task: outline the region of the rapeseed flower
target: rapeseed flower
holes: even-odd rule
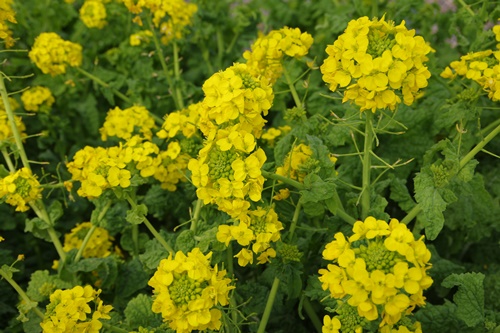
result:
[[[65,73],[67,66],[78,67],[82,65],[82,47],[78,44],[63,40],[58,34],[51,32],[43,32],[35,40],[33,47],[29,53],[29,57],[42,72],[54,76]]]
[[[13,0],[2,0],[0,3],[0,39],[3,39],[5,44],[6,48],[12,47],[15,43],[13,36],[12,38],[13,33],[9,28],[7,22],[13,23],[17,23],[15,16],[15,12],[13,11],[12,6]]]
[[[29,210],[28,204],[41,198],[42,189],[35,175],[33,175],[30,169],[24,167],[1,179],[0,180],[0,198],[9,204],[16,207],[16,211],[20,211],[23,212]]]
[[[388,223],[370,216],[363,221],[356,222],[353,227],[353,235],[347,238],[343,233],[335,233],[335,240],[327,244],[323,252],[323,258],[331,262],[326,269],[319,269],[319,279],[324,290],[329,290],[331,297],[341,300],[338,309],[355,313],[358,318],[356,325],[364,326],[363,322],[380,320],[380,327],[397,327],[409,324],[406,316],[417,306],[425,306],[423,291],[431,286],[433,280],[426,274],[431,266],[429,262],[431,255],[422,238],[415,240],[411,231],[397,220],[393,219]],[[340,315],[341,331],[346,331],[344,322]],[[339,310],[335,311],[340,314]]]
[[[107,23],[106,19],[107,15],[105,6],[102,0],[86,0],[80,9],[79,14],[80,12],[80,18],[85,25],[89,28],[93,28],[102,29]]]
[[[182,110],[170,113],[166,115],[165,120],[162,126],[161,130],[156,133],[158,137],[163,139],[168,138],[173,138],[177,135],[181,133],[184,137],[188,139],[192,137],[198,132],[200,115],[201,102],[193,104]]]
[[[245,51],[243,56],[247,61],[247,65],[252,75],[265,77],[270,84],[274,84],[278,78],[283,74],[283,60],[285,56],[296,58],[300,58],[306,55],[313,42],[312,36],[306,32],[302,33],[299,28],[284,27],[278,30],[273,30],[264,36],[260,36],[251,46],[251,51]]]
[[[139,135],[147,140],[151,140],[153,135],[152,130],[154,128],[155,124],[154,118],[150,115],[148,110],[142,106],[133,106],[123,110],[117,107],[108,111],[105,121],[100,130],[102,140],[105,141],[110,137],[117,137],[126,140],[130,139],[133,135]]]
[[[109,313],[112,309],[112,305],[103,305],[103,301],[99,297],[101,290],[94,290],[90,285],[84,287],[80,286],[65,290],[57,289],[50,296],[50,302],[46,308],[45,318],[40,324],[44,333],[79,332],[98,333],[102,327],[101,319],[110,319]],[[91,302],[95,303],[92,307],[88,305]]]
[[[25,110],[37,112],[37,111],[48,112],[55,101],[55,99],[52,94],[49,88],[41,86],[35,86],[23,92],[21,96],[21,100],[23,103]]]
[[[2,100],[0,100],[0,146],[4,140],[5,141],[14,142],[13,132]],[[25,138],[26,134],[25,132],[26,128],[24,123],[21,117],[14,115],[15,124],[17,128],[20,133],[21,138]],[[9,97],[8,101],[12,110],[14,111],[19,107],[19,103],[13,98]]]
[[[82,258],[103,258],[112,254],[113,238],[106,229],[100,227],[96,227],[89,239],[82,254]],[[79,249],[82,244],[85,237],[92,226],[92,222],[85,222],[76,225],[70,232],[65,235],[63,249],[66,253],[73,249]]]
[[[227,278],[225,270],[218,270],[217,266],[213,267],[209,264],[213,252],[204,255],[199,248],[195,248],[186,255],[179,250],[175,255],[170,254],[168,258],[161,260],[157,270],[149,281],[154,293],[152,309],[154,313],[160,313],[171,329],[179,333],[186,333],[196,330],[220,330],[222,313],[218,306],[226,306],[229,302],[229,293],[234,287],[230,285],[231,279]]]
[[[430,73],[424,63],[428,60],[426,56],[432,49],[421,36],[415,36],[415,30],[408,30],[405,26],[405,21],[395,27],[393,21],[385,21],[385,18],[371,20],[367,17],[363,17],[350,21],[345,31],[332,45],[328,45],[326,49],[328,56],[320,68],[323,75],[323,80],[328,84],[330,91],[336,91],[340,88],[345,88],[343,102],[350,101],[359,106],[361,111],[368,110],[374,111],[387,108],[393,110],[402,102],[407,105],[411,105],[420,93],[420,89],[427,86]]]
[[[286,134],[291,131],[291,127],[287,125],[283,125],[285,126],[280,126],[276,128],[275,127],[271,127],[263,131],[263,134],[261,135],[261,139],[266,142],[269,147],[274,147],[277,140],[282,137]]]
[[[138,46],[142,44],[148,44],[151,40],[153,36],[153,32],[150,30],[143,30],[133,34],[129,36],[129,42],[131,46]]]

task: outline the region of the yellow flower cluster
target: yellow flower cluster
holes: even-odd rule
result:
[[[213,252],[204,255],[199,248],[195,248],[186,255],[180,251],[176,253],[174,258],[171,253],[169,258],[161,260],[158,269],[148,283],[153,289],[154,295],[154,300],[152,308],[153,312],[161,314],[164,320],[169,324],[170,328],[179,333],[186,333],[196,330],[220,330],[222,313],[218,306],[226,306],[229,301],[229,293],[234,287],[230,285],[231,279],[226,278],[226,270],[219,271],[217,266],[213,267],[209,264]]]
[[[200,115],[200,108],[202,108],[202,104],[200,101],[199,103],[191,104],[186,108],[182,110],[170,113],[166,117],[161,130],[155,134],[160,138],[165,139],[169,139],[174,138],[177,134],[182,133],[183,136],[188,139],[192,137],[196,134],[199,127]]]
[[[493,32],[495,36],[496,41],[499,42],[500,42],[500,25],[496,24],[498,25],[495,25],[492,29]],[[499,49],[500,49],[500,44],[497,44],[496,48]]]
[[[269,147],[274,147],[276,139],[277,139],[285,135],[289,132],[291,131],[291,127],[287,125],[283,125],[285,126],[279,126],[278,128],[272,127],[269,128],[265,130],[261,136],[261,139],[265,141]]]
[[[68,65],[72,67],[77,67],[81,66],[82,60],[82,47],[78,44],[63,40],[58,34],[51,32],[43,33],[36,37],[34,45],[29,53],[29,57],[44,74],[50,74],[53,76],[65,73]]]
[[[82,6],[79,11],[80,15],[80,18],[85,25],[89,28],[93,28],[102,29],[107,23],[106,19],[107,15],[105,6],[102,0],[86,0]]]
[[[422,292],[431,286],[433,279],[427,275],[427,271],[431,266],[429,262],[431,255],[422,237],[417,241],[410,230],[396,219],[391,219],[390,223],[370,216],[363,221],[357,221],[353,227],[353,235],[347,239],[341,232],[335,234],[335,240],[327,244],[323,252],[323,258],[333,262],[319,272],[323,290],[329,290],[331,297],[342,300],[337,313],[341,314],[338,319],[341,325],[341,329],[352,327],[353,323],[344,322],[343,318],[351,318],[353,313],[359,319],[355,324],[360,324],[363,320],[374,321],[382,318],[380,327],[387,327],[386,331],[396,326],[406,325],[406,316],[417,306],[425,306],[425,298]]]
[[[257,261],[260,265],[269,262],[269,258],[275,258],[276,252],[270,245],[271,242],[276,242],[281,238],[280,231],[284,229],[282,223],[278,220],[278,216],[273,207],[265,208],[258,207],[256,210],[249,210],[247,213],[248,217],[244,219],[240,219],[238,225],[220,225],[216,236],[219,242],[225,243],[226,247],[234,239],[244,248],[237,254],[234,257],[238,258],[238,263],[241,267],[253,263],[254,259],[253,253],[258,254]]]
[[[111,251],[113,238],[106,229],[100,227],[96,227],[91,236],[82,254],[82,258],[102,258],[111,255]],[[86,222],[75,225],[75,227],[71,229],[70,233],[66,234],[64,240],[64,245],[63,249],[66,253],[73,249],[79,249],[88,232],[92,226],[92,222]]]
[[[359,106],[361,111],[368,110],[374,112],[378,109],[388,108],[393,110],[402,102],[407,105],[411,105],[419,94],[419,90],[427,86],[430,73],[424,63],[429,59],[425,56],[432,50],[421,36],[415,36],[415,30],[407,30],[404,21],[396,27],[392,21],[387,21],[383,18],[371,20],[367,17],[362,17],[358,19],[350,21],[344,33],[340,35],[333,45],[328,45],[326,49],[328,56],[320,68],[324,81],[328,84],[330,91],[335,91],[340,87],[345,89],[343,102],[350,101]]]
[[[495,50],[497,51],[488,50],[470,53],[461,57],[459,61],[454,61],[440,74],[442,78],[453,79],[458,75],[477,82],[488,94],[489,98],[494,101],[500,101],[500,49]],[[493,27],[497,40],[500,40],[500,30],[499,26]]]
[[[192,157],[189,151],[192,147],[188,146],[192,143],[188,141],[184,141],[180,143],[177,141],[173,141],[168,144],[167,150],[159,152],[159,156],[161,163],[158,167],[154,175],[154,178],[161,182],[161,188],[174,192],[177,188],[177,184],[181,181],[187,181],[186,175],[185,175],[189,161]],[[185,143],[183,148],[181,147],[181,143]]]
[[[302,33],[299,28],[293,28],[285,27],[278,30],[274,30],[265,35],[258,38],[251,47],[251,51],[245,51],[243,57],[247,60],[247,64],[254,76],[262,76],[268,79],[271,84],[274,84],[278,78],[283,74],[283,67],[282,62],[285,55],[290,57],[299,58],[306,55],[313,42],[312,36],[306,32]]]
[[[131,46],[138,46],[144,43],[148,44],[153,36],[153,35],[152,31],[148,30],[143,30],[138,32],[131,35],[129,39],[129,42]]]
[[[212,131],[233,126],[235,124],[239,124],[241,130],[253,134],[256,138],[260,137],[261,132],[265,122],[262,116],[266,116],[272,105],[274,96],[271,86],[264,77],[255,76],[250,72],[250,68],[246,64],[237,63],[223,71],[214,74],[209,79],[205,81],[202,87],[205,97],[203,101],[203,107],[200,108],[200,128],[205,136],[209,136]]]
[[[100,290],[95,290],[90,286],[77,286],[71,289],[64,290],[58,289],[50,295],[50,302],[46,308],[45,318],[40,324],[44,333],[79,332],[98,333],[102,327],[101,319],[110,319],[109,313],[112,309],[112,305],[103,305],[103,301],[99,298]],[[89,305],[90,301],[96,305],[92,307]]]
[[[12,36],[12,32],[7,25],[7,21],[13,23],[17,23],[15,17],[15,13],[12,9],[12,4],[13,0],[2,0],[0,3],[0,39],[4,40],[6,48],[10,48],[14,45],[15,41]]]
[[[14,142],[13,132],[10,124],[8,118],[3,102],[0,99],[0,143],[3,141],[7,141]],[[26,137],[25,131],[26,129],[25,125],[22,120],[22,118],[18,116],[14,116],[15,122],[18,130],[22,138]],[[18,102],[9,96],[8,100],[12,111],[15,111],[19,106]]]
[[[42,190],[36,176],[32,174],[31,170],[24,167],[5,177],[0,179],[0,198],[9,204],[16,207],[16,211],[26,211],[30,208],[27,205],[31,202],[41,198],[41,194]]]
[[[130,139],[133,135],[139,135],[147,140],[151,140],[153,135],[152,129],[155,125],[154,119],[146,108],[142,106],[133,106],[123,110],[117,107],[108,111],[105,121],[100,130],[102,140],[105,141],[110,137],[117,137],[126,140]]]
[[[153,15],[153,23],[155,27],[160,29],[162,43],[166,45],[172,40],[182,38],[183,32],[185,27],[192,24],[192,17],[197,12],[198,8],[196,4],[182,0],[124,0],[123,2],[130,12],[136,14],[140,14],[145,9],[149,9]],[[138,16],[133,20],[142,26],[142,19]],[[168,20],[164,21],[165,16],[168,16]]]
[[[35,86],[23,92],[21,96],[21,100],[23,103],[25,110],[37,112],[37,111],[48,112],[55,101],[55,100],[49,88],[41,86]]]

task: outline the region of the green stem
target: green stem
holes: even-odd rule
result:
[[[229,243],[229,244],[226,250],[226,258],[228,272],[228,276],[232,279],[234,280],[234,273],[233,256],[232,243]],[[236,301],[234,297],[230,297],[229,301],[230,305],[231,317],[233,324],[233,325],[237,326],[238,316],[238,314],[236,310],[237,306]],[[230,324],[228,328],[231,333],[232,331],[232,327]]]
[[[303,301],[303,305],[304,309],[311,320],[314,326],[318,333],[322,333],[322,326],[323,326],[322,322],[314,310],[308,298],[304,296]]]
[[[139,255],[139,227],[137,224],[133,224],[135,225],[132,225],[132,239],[134,247],[134,255]]]
[[[357,219],[351,216],[347,213],[346,213],[339,195],[335,187],[333,190],[332,188],[333,194],[333,200],[335,200],[338,204],[338,208],[336,212],[335,211],[335,215],[337,215],[343,220],[348,223],[352,225],[357,221]]]
[[[465,3],[464,0],[458,0],[458,1],[462,7],[464,7],[471,15],[472,16],[474,17],[475,15],[474,11],[470,8],[470,6]]]
[[[299,109],[303,107],[302,103],[295,88],[294,82],[292,80],[290,75],[285,66],[283,66],[283,72],[288,85],[293,98],[296,105]]]
[[[2,154],[7,164],[8,168],[11,173],[14,173],[16,170],[15,166],[13,164],[8,153],[5,148],[1,148]]]
[[[2,270],[0,268],[0,276],[4,279],[13,287],[23,300],[25,302],[28,304],[33,303],[37,303],[32,301],[20,286],[10,277]],[[45,316],[44,315],[38,308],[39,307],[35,307],[30,310],[32,310],[43,320]]]
[[[11,127],[16,145],[19,151],[19,155],[20,155],[23,166],[30,170],[31,170],[30,166],[22,141],[21,135],[17,127],[15,119],[14,113],[11,107],[8,99],[8,95],[5,84],[4,79],[4,74],[0,72],[0,94],[1,94],[5,110]]]
[[[116,89],[112,87],[107,83],[102,80],[98,77],[83,69],[79,67],[75,67],[76,70],[85,76],[101,86],[109,89],[118,97],[124,101],[129,104],[133,104],[129,97],[120,92]]]
[[[174,39],[173,43],[174,69],[175,83],[174,89],[179,107],[180,110],[185,108],[184,101],[183,102],[182,92],[179,85],[181,81],[180,72],[179,51],[178,46],[175,40]]]
[[[373,139],[373,132],[372,119],[373,115],[370,111],[363,112],[366,116],[365,129],[365,134],[363,158],[362,186],[361,206],[362,210],[361,216],[364,220],[367,217],[370,210],[371,192],[371,155]]]
[[[257,333],[264,333],[270,316],[277,292],[279,287],[280,281],[277,277],[275,277],[272,285],[270,293],[268,297],[265,309],[260,323],[258,329]]]
[[[296,206],[290,227],[289,237],[289,241],[292,241],[294,233],[296,229],[302,205],[300,198]]]
[[[174,252],[173,248],[169,245],[167,241],[163,238],[153,226],[148,219],[144,216],[144,218],[143,222],[146,226],[148,229],[158,241],[168,252],[173,254]],[[137,206],[136,202],[127,193],[126,199],[129,203],[134,210]]]
[[[372,18],[374,18],[378,17],[378,0],[371,0],[372,4],[371,12]]]
[[[191,222],[190,230],[196,233],[198,221],[202,206],[203,206],[203,200],[199,199],[198,199],[196,203],[195,209],[193,215]]]
[[[128,333],[129,331],[109,324],[107,323],[101,322],[104,328],[113,332],[120,333]]]
[[[262,170],[261,172],[262,174],[265,178],[277,180],[289,185],[293,186],[299,190],[303,190],[307,188],[305,185],[299,182],[289,178],[270,172]]]
[[[30,206],[39,218],[43,220],[49,227],[46,229],[57,252],[59,256],[61,261],[64,262],[66,258],[66,254],[60,241],[53,227],[53,224],[48,214],[42,201],[38,200],[35,202],[29,203]]]
[[[153,39],[155,46],[156,52],[158,55],[158,57],[168,84],[170,89],[174,89],[174,83],[172,79],[168,70],[168,68],[165,61],[165,57],[159,41],[157,36],[155,30],[153,23],[150,16],[149,15],[147,16],[149,27],[153,34]],[[172,97],[174,101],[175,107],[179,110],[181,110],[179,102],[177,99],[177,96],[170,91]]]
[[[459,165],[460,169],[464,167],[468,162],[474,158],[476,154],[482,150],[488,143],[500,133],[500,125],[497,125],[494,129],[475,146],[467,155],[460,160]],[[412,219],[418,215],[422,209],[420,204],[417,204],[401,221],[403,223],[408,224]]]

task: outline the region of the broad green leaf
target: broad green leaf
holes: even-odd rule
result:
[[[183,230],[178,236],[175,243],[175,247],[176,249],[181,251],[186,254],[190,251],[195,247],[196,243],[194,235],[194,232],[190,230]]]
[[[125,318],[128,325],[131,329],[136,329],[140,326],[145,327],[157,327],[161,325],[162,319],[160,314],[156,314],[152,312],[152,306],[153,302],[152,297],[144,294],[139,294],[128,302],[127,306],[124,311]]]
[[[156,239],[152,239],[145,243],[145,252],[139,255],[139,259],[140,259],[144,266],[152,270],[156,270],[161,260],[167,258],[169,254],[163,247]]]
[[[127,211],[126,219],[128,223],[135,224],[140,224],[144,221],[148,211],[147,206],[143,204],[139,204],[141,205],[138,205],[134,208]]]
[[[457,312],[456,310],[457,317],[464,321],[468,327],[473,327],[483,322],[484,322],[484,288],[483,283],[484,279],[484,275],[480,273],[465,273],[461,274],[453,274],[447,277],[442,283],[443,287],[451,288],[458,285],[458,291],[454,294],[453,299],[457,307]]]
[[[304,185],[308,188],[305,190],[300,190],[302,203],[306,205],[310,202],[319,202],[331,198],[334,194],[332,190],[335,188],[335,184],[332,182],[327,182],[322,179],[318,175],[314,174],[308,174],[304,179]]]
[[[47,231],[47,230],[50,226],[44,221],[37,217],[35,217],[31,219],[26,219],[24,232],[31,232],[35,237],[46,240],[46,241],[50,242],[52,241]]]
[[[72,287],[71,283],[59,279],[57,275],[50,275],[49,271],[45,270],[39,270],[34,272],[31,276],[26,293],[30,299],[37,302],[41,302],[47,300],[53,292],[57,289],[67,289]]]
[[[461,329],[465,329],[456,315],[457,306],[451,302],[445,299],[444,304],[440,305],[426,304],[423,308],[416,312],[415,316],[416,320],[420,321],[422,325],[422,332],[434,332],[445,333],[466,332]]]
[[[49,215],[52,223],[55,223],[63,214],[63,209],[62,205],[60,201],[53,201],[49,207],[48,208]]]
[[[136,292],[146,287],[150,276],[144,269],[142,264],[137,257],[133,259],[124,264],[120,266],[118,276],[116,280],[116,289],[121,299],[126,299],[132,295]]]

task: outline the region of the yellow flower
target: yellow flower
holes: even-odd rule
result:
[[[149,43],[153,36],[153,34],[151,30],[143,30],[138,32],[131,35],[130,34],[129,42],[131,46],[138,46],[142,44],[146,44]]]
[[[100,129],[101,137],[103,141],[106,141],[109,136],[113,137],[114,136],[126,140],[130,139],[134,135],[140,133],[141,137],[151,141],[152,137],[152,129],[155,125],[154,119],[146,108],[142,106],[133,106],[123,110],[118,107],[108,111],[104,124]]]
[[[41,198],[42,189],[35,175],[34,176],[29,168],[22,168],[0,180],[0,197],[9,204],[16,207],[16,211],[26,211],[29,209],[28,204],[36,200]]]
[[[7,22],[13,23],[17,23],[15,16],[15,12],[13,11],[12,6],[13,0],[2,0],[0,3],[0,39],[3,39],[5,44],[6,48],[10,48],[15,44],[15,40],[12,36],[12,31],[8,28]]]
[[[106,9],[102,0],[85,0],[84,4],[80,9],[80,18],[83,22],[88,28],[93,28],[102,29],[107,23],[106,18],[107,16]]]
[[[49,109],[55,101],[55,100],[49,88],[44,87],[40,86],[35,86],[23,92],[21,96],[21,101],[23,102],[25,110],[30,111],[39,111],[39,110],[48,112]]]
[[[332,319],[329,315],[325,315],[323,319],[323,322],[322,333],[338,333],[340,332],[341,324],[338,318],[334,317]]]
[[[37,37],[36,37],[34,45],[29,53],[29,57],[44,74],[50,74],[53,76],[65,73],[67,66],[76,67],[81,66],[82,60],[82,47],[78,44],[63,40],[58,34],[51,32],[47,33],[42,33]]]
[[[50,302],[47,306],[45,316],[40,325],[45,333],[72,332],[81,332],[98,333],[103,324],[99,320],[106,319],[110,319],[109,312],[113,309],[111,305],[103,305],[102,301],[99,297],[101,290],[94,290],[90,285],[85,287],[77,286],[71,289],[64,290],[58,289],[53,292],[50,297]],[[88,303],[94,302],[96,306],[90,307]]]
[[[100,227],[96,227],[88,241],[88,242],[82,253],[82,258],[101,258],[109,256],[112,252],[110,250],[113,245],[113,237],[111,237],[106,229]],[[69,233],[65,235],[63,248],[65,252],[69,252],[72,249],[79,249],[85,237],[93,225],[89,222],[84,222],[75,226]]]
[[[161,313],[164,320],[168,322],[170,328],[180,333],[187,333],[194,330],[219,329],[221,325],[221,312],[217,306],[223,306],[228,304],[229,293],[234,287],[229,285],[231,281],[226,275],[226,271],[215,268],[210,265],[211,252],[204,256],[199,248],[195,248],[185,256],[180,250],[173,258],[172,254],[166,259],[161,260],[158,269],[148,283],[153,288],[154,298],[152,309],[154,313]]]
[[[7,141],[14,142],[14,139],[12,129],[3,103],[0,99],[0,141]],[[18,116],[14,116],[15,123],[22,138],[24,139],[26,136],[25,132],[26,128],[22,118]],[[15,99],[9,97],[8,100],[12,111],[16,110],[19,105]]]
[[[249,264],[252,264],[254,259],[252,251],[251,251],[247,249],[243,248],[239,253],[234,256],[234,257],[238,259],[238,264],[242,267],[244,267]]]
[[[426,87],[430,73],[424,63],[427,59],[426,55],[432,50],[422,37],[415,35],[415,30],[407,30],[404,21],[396,27],[392,21],[385,21],[385,18],[370,20],[366,16],[350,21],[344,33],[331,45],[327,46],[326,51],[328,55],[320,69],[323,75],[323,80],[328,84],[330,91],[335,91],[340,88],[345,88],[343,102],[350,101],[359,106],[361,111],[368,110],[374,112],[378,109],[388,108],[393,110],[402,102],[407,105],[411,105],[419,94],[420,89]]]
[[[393,325],[400,320],[401,316],[408,314],[417,306],[425,305],[423,291],[431,286],[433,280],[427,274],[427,270],[431,267],[429,263],[430,255],[422,239],[415,240],[412,233],[396,219],[391,219],[389,224],[382,220],[378,220],[371,216],[362,221],[357,221],[353,227],[354,235],[347,239],[343,233],[335,233],[335,240],[326,245],[322,256],[327,260],[331,260],[326,269],[319,269],[319,279],[324,290],[329,290],[332,297],[346,301],[345,307],[350,306],[357,309],[357,315],[368,321],[375,321],[381,319],[384,324]],[[344,323],[341,318],[342,328]]]

